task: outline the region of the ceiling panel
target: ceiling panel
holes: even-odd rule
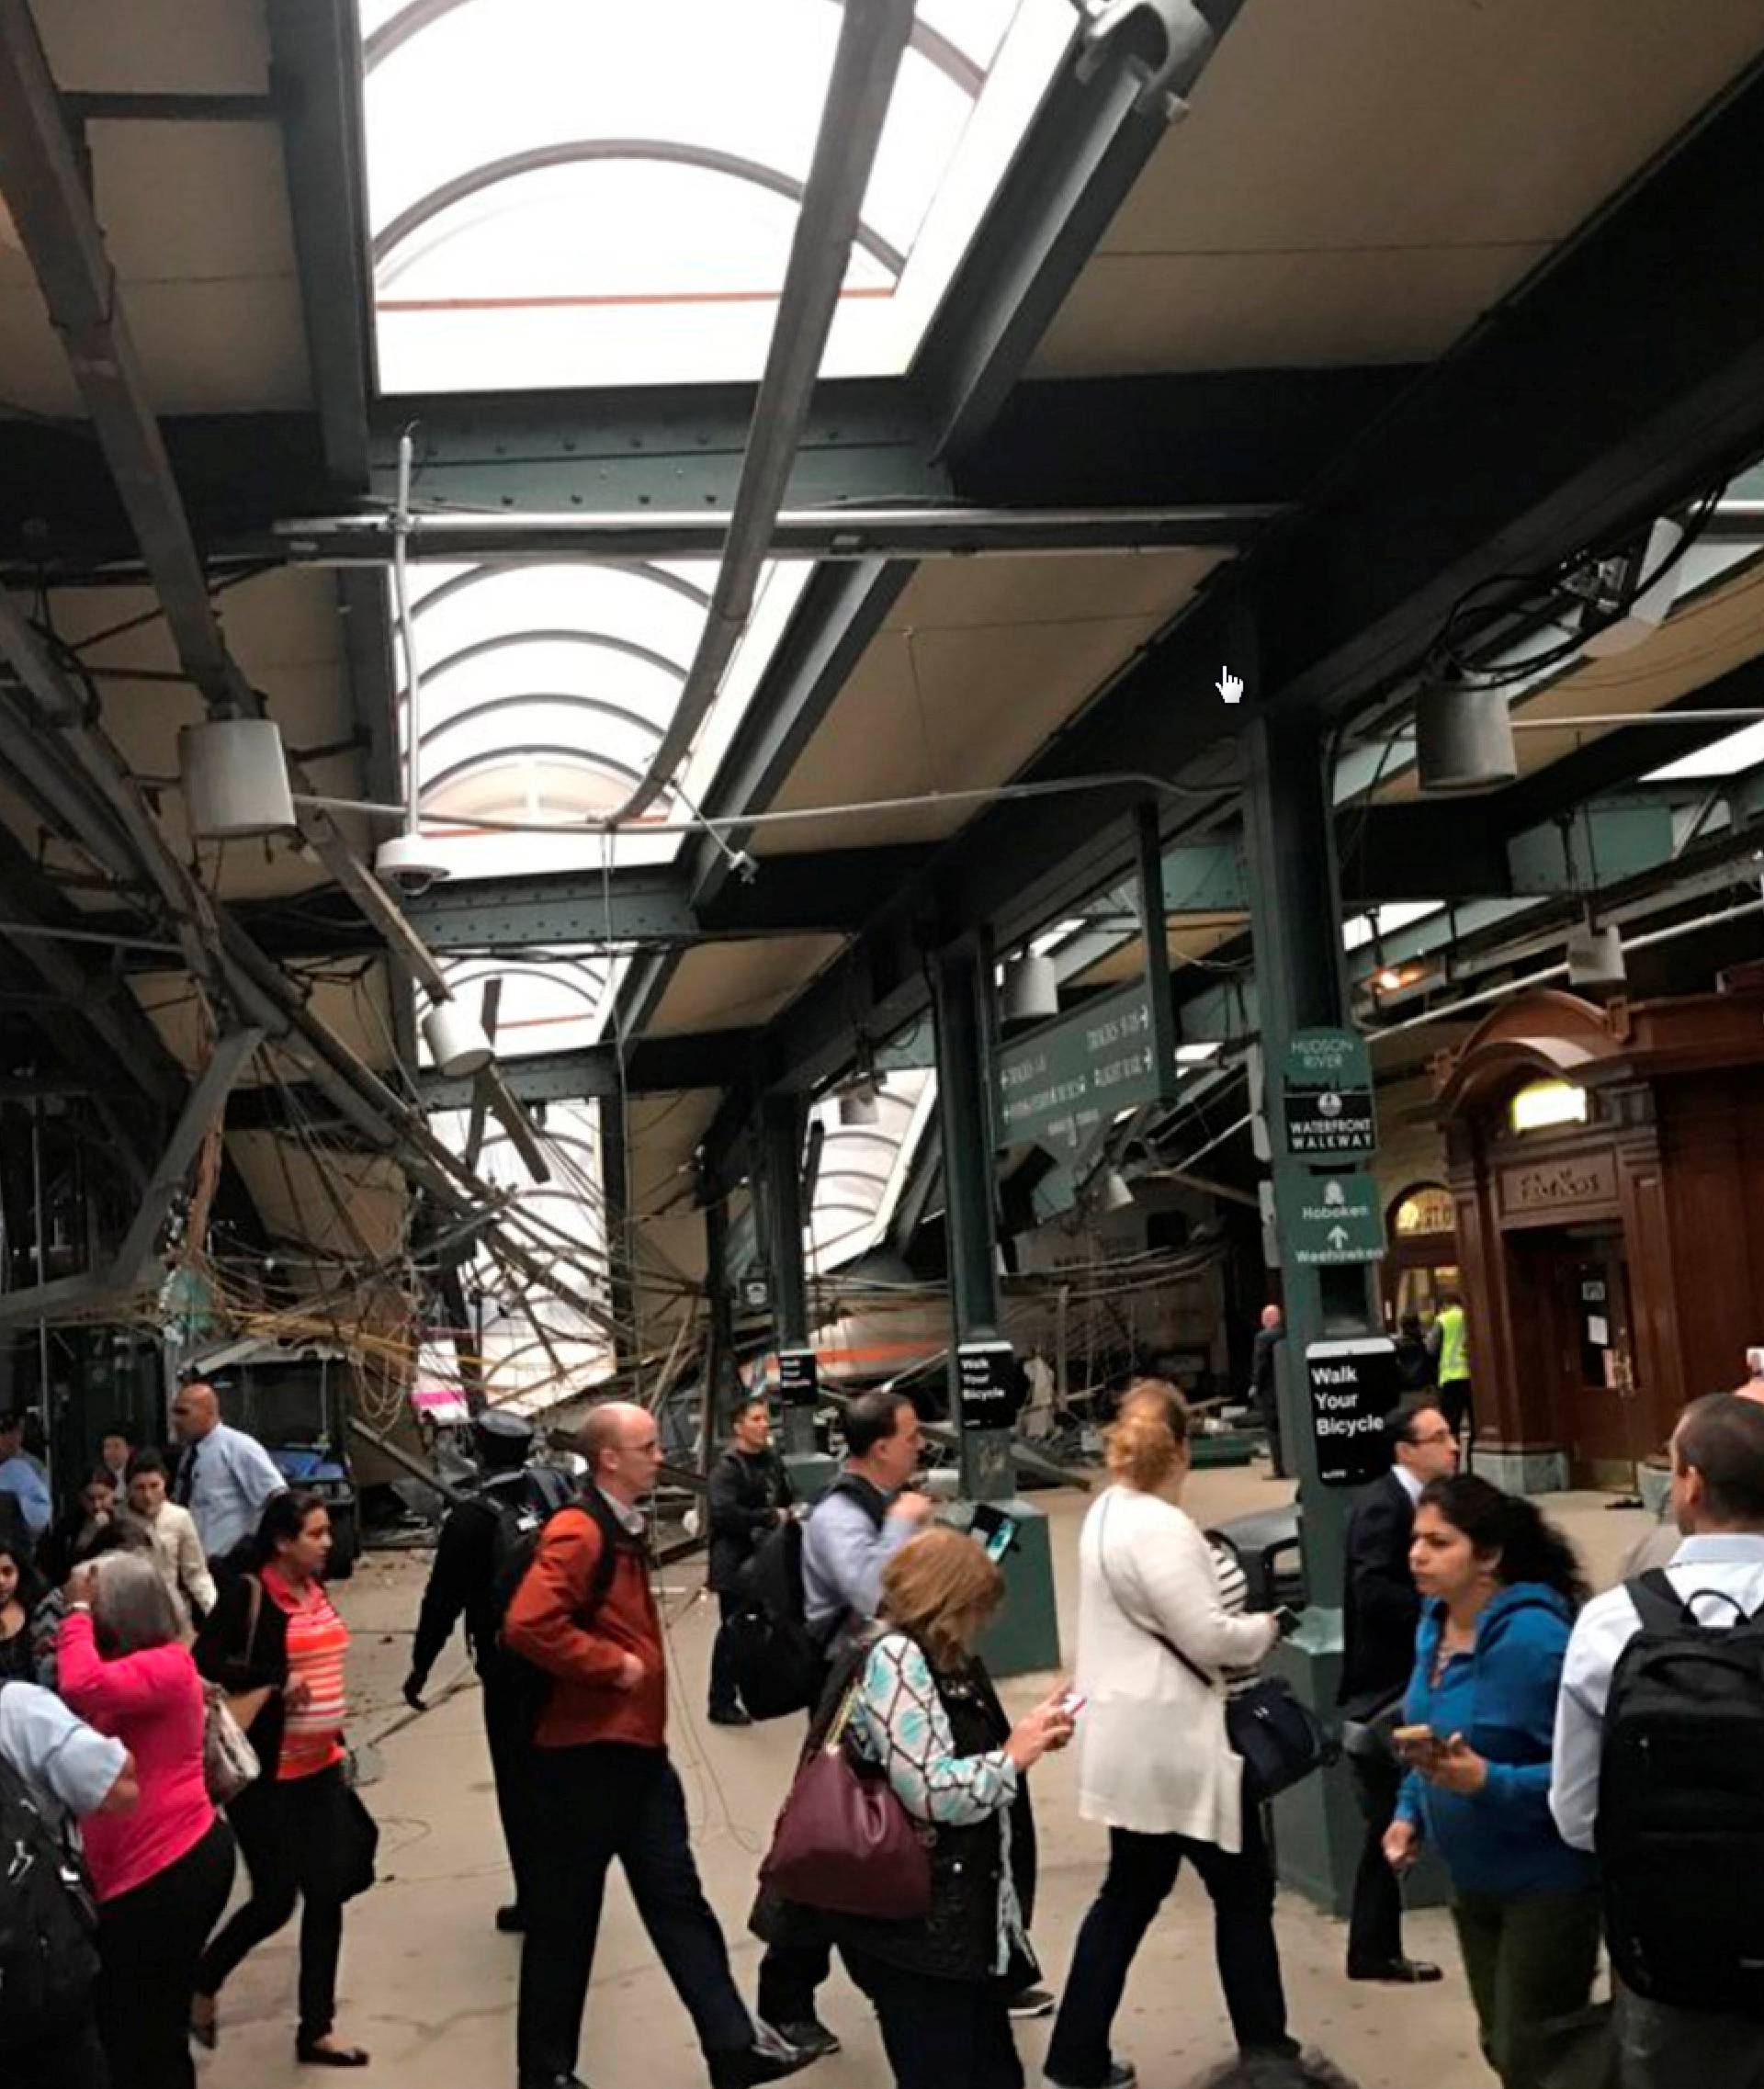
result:
[[[1690,12],[1673,0],[1248,0],[1193,96],[1125,205],[1044,344],[1036,367],[1044,375],[1385,360],[1438,352],[1659,151],[1764,48],[1764,13],[1750,0],[1713,0]]]
[[[306,1003],[369,1067],[389,1070],[394,1059],[383,964],[357,961],[330,968],[325,977],[296,969],[295,977],[310,987]],[[186,972],[137,974],[129,984],[173,1054],[189,1070],[200,1064],[209,1050],[209,1027],[204,1008]],[[262,1050],[245,1067],[237,1086],[273,1085],[277,1075],[291,1085],[308,1078],[278,1052],[273,1073]]]
[[[1467,245],[1444,248],[1353,252],[1162,255],[1103,254],[1093,260],[1038,352],[1036,375],[1068,378],[1217,370],[1430,361],[1450,347],[1472,317],[1487,308],[1550,249],[1544,244]]]
[[[766,1020],[805,987],[843,947],[843,938],[822,935],[697,946],[684,953],[652,1021],[645,1026],[645,1035],[663,1035],[697,1031],[748,1027]],[[730,1067],[731,1079],[741,1069]]]
[[[1131,653],[1161,627],[1225,554],[1196,550],[1132,556],[1102,555],[928,563],[921,568],[887,625],[872,643],[777,797],[776,808],[847,807],[876,799],[919,796],[1002,782],[1014,775]],[[944,839],[985,809],[972,799],[874,813],[850,812],[761,829],[756,854]]]
[[[264,0],[32,0],[32,11],[55,75],[64,88],[89,91],[261,93],[266,89],[270,64]]]
[[[311,388],[278,125],[271,122],[94,121],[86,125],[96,211],[154,405],[164,413],[289,409],[308,404]],[[266,76],[262,7],[252,0],[60,0],[38,10],[58,85],[68,90],[262,93]],[[77,414],[82,404],[28,263],[16,246],[0,239],[0,399],[40,413]]]
[[[1233,912],[1184,918],[1180,927],[1169,930],[1166,943],[1172,973],[1177,975],[1206,960],[1210,954],[1246,932],[1249,923],[1248,914]],[[1133,938],[1067,982],[1067,986],[1091,988],[1128,983],[1144,976],[1144,939]]]
[[[226,1144],[269,1231],[278,1240],[306,1244],[327,1256],[355,1259],[384,1258],[395,1252],[401,1243],[409,1201],[408,1188],[397,1165],[377,1156],[328,1153],[318,1160],[294,1141],[271,1133],[230,1133]],[[329,1191],[321,1177],[321,1168],[329,1179]]]

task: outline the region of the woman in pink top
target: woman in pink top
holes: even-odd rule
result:
[[[61,1692],[70,1708],[98,1731],[121,1740],[135,1757],[141,1801],[130,1814],[92,1816],[85,1828],[85,1853],[98,1904],[100,1968],[95,2004],[114,2089],[194,2089],[187,2027],[199,1953],[229,1895],[234,1869],[233,1838],[208,1799],[203,1768],[204,1691],[190,1652],[183,1643],[184,1620],[151,1558],[119,1551],[75,1569],[67,1586],[67,1609],[56,1642]]]

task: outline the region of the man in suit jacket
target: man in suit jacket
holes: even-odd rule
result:
[[[1366,1721],[1384,1711],[1404,1694],[1413,1670],[1420,1603],[1408,1563],[1417,1502],[1428,1483],[1452,1474],[1458,1462],[1457,1437],[1437,1404],[1416,1398],[1397,1409],[1385,1423],[1393,1467],[1356,1499],[1347,1533],[1343,1672],[1340,1700],[1349,1721]],[[1375,1736],[1366,1734],[1348,1754],[1367,1832],[1354,1886],[1348,1944],[1348,1978],[1407,1983],[1440,1979],[1439,1967],[1406,1958],[1402,1952],[1400,1887],[1383,1853],[1383,1838],[1394,1814],[1403,1772],[1393,1755]]]

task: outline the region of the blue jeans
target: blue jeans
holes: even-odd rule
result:
[[[1194,1866],[1214,1904],[1217,1966],[1234,2030],[1242,2051],[1297,2052],[1286,2033],[1286,2013],[1273,1924],[1274,1881],[1257,1809],[1246,1806],[1241,1850],[1232,1855],[1213,1844],[1175,1835],[1147,1835],[1121,1829],[1110,1830],[1110,1862],[1102,1886],[1080,1928],[1047,2054],[1046,2075],[1069,2089],[1092,2089],[1107,2081],[1111,2061],[1110,2033],[1134,1958],[1154,1916],[1174,1885],[1184,1859]]]

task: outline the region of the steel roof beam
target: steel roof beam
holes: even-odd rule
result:
[[[1611,206],[1362,438],[1304,507],[1232,567],[1024,773],[1037,782],[1112,772],[1130,748],[1135,766],[1174,778],[1234,736],[1257,705],[1303,705],[1339,716],[1420,661],[1464,589],[1521,568],[1545,569],[1732,472],[1764,423],[1764,274],[1733,275],[1724,243],[1736,209],[1764,211],[1764,72],[1757,70],[1662,163]],[[971,823],[930,872],[769,1027],[761,1056],[764,1080],[809,1086],[838,1069],[854,1033],[916,1014],[925,1002],[919,956],[925,943],[989,920],[1007,943],[1123,872],[1129,859],[1125,794],[1102,790],[997,807]],[[1212,694],[1223,661],[1247,678],[1245,705],[1226,714]],[[1634,299],[1637,281],[1651,286],[1645,311]]]
[[[1169,22],[1186,14],[1193,40],[1166,92],[1148,92],[1149,73],[1175,58],[1173,29],[1159,23],[1156,7],[1130,10],[1121,27],[1082,64],[1069,59],[981,224],[910,377],[933,414],[934,456],[959,456],[978,441],[1000,412],[1114,216],[1161,142],[1183,96],[1193,88],[1239,9],[1240,0],[1182,1],[1166,8]]]

